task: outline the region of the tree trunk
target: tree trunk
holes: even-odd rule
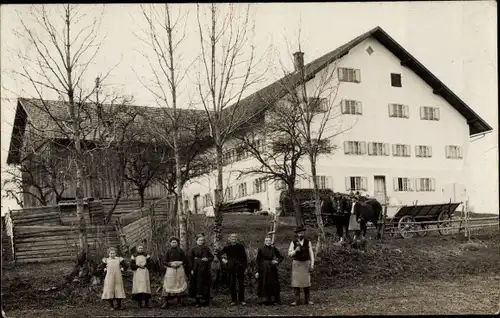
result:
[[[326,237],[324,229],[324,226],[321,213],[321,204],[318,184],[316,176],[317,172],[316,171],[316,160],[311,153],[309,156],[311,167],[311,171],[313,182],[314,193],[315,203],[315,209],[316,219],[318,227],[318,239],[316,247],[316,255],[320,252],[322,248],[322,243],[326,241]]]
[[[145,205],[145,197],[144,199],[145,193],[145,188],[141,187],[138,190],[138,191],[140,198],[140,208],[143,208]]]
[[[223,181],[223,176],[222,153],[222,147],[218,142],[216,145],[216,159],[217,177],[217,181],[215,193],[214,213],[215,217],[214,224],[214,239],[217,243],[222,240],[223,218],[222,209]],[[217,129],[216,136],[216,141],[218,136],[220,137]]]
[[[295,217],[296,225],[297,226],[304,226],[304,220],[302,214],[300,203],[297,198],[295,192],[295,190],[293,186],[292,187],[288,186],[288,194],[292,203],[293,208]]]
[[[174,139],[174,146],[176,170],[176,185],[177,193],[176,197],[177,207],[177,225],[178,233],[180,241],[180,246],[184,251],[188,251],[187,230],[186,217],[183,205],[183,196],[182,194],[183,186],[181,168],[181,163],[179,151],[179,136],[177,128]]]
[[[89,247],[88,245],[86,223],[84,215],[83,196],[82,182],[83,182],[81,155],[82,152],[81,147],[80,135],[78,131],[75,135],[75,149],[77,155],[75,159],[76,167],[76,181],[75,179],[76,187],[76,211],[77,217],[79,221],[79,239],[80,251],[86,255],[88,255],[88,251]]]

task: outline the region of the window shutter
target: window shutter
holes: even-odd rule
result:
[[[395,192],[399,191],[398,183],[398,179],[399,178],[395,177],[393,179],[393,185],[394,191],[397,191]]]
[[[409,118],[409,109],[408,105],[403,105],[403,117],[408,118]]]
[[[367,177],[361,177],[361,189],[364,191],[368,191],[367,186]]]
[[[362,103],[359,101],[357,101],[356,104],[356,114],[360,114],[361,116],[362,112]]]
[[[392,150],[393,156],[397,156],[397,144],[393,144],[392,146]]]
[[[415,178],[415,187],[416,191],[420,191],[421,189],[420,184],[420,180],[419,178]]]
[[[356,83],[360,83],[361,81],[361,76],[360,69],[355,69],[354,72],[355,81]]]
[[[327,188],[332,189],[333,189],[333,178],[332,176],[328,176],[326,179],[326,181],[327,185],[326,183]]]
[[[388,143],[384,143],[383,146],[384,155],[387,156],[390,154],[390,148]]]
[[[420,107],[420,117],[423,121],[424,117],[424,107]]]
[[[407,179],[408,183],[407,182],[408,190],[410,191],[414,191],[414,186],[413,188],[414,183],[413,178],[409,178]]]
[[[394,108],[392,104],[388,104],[389,117],[394,117]]]
[[[373,142],[369,142],[368,145],[368,155],[373,155]]]
[[[346,154],[350,154],[349,143],[348,141],[344,141],[344,153]]]
[[[362,141],[361,143],[360,141],[360,149],[361,153],[359,154],[364,155],[366,154],[366,142]]]
[[[462,148],[463,147],[457,147],[457,151],[458,157],[459,159],[463,159]]]
[[[415,147],[415,156],[417,157],[421,157],[421,155],[420,146],[418,145],[416,146]]]
[[[450,146],[446,145],[448,146],[445,146],[445,156],[446,158],[450,158]]]
[[[430,189],[431,191],[435,191],[435,180],[434,178],[430,178]]]
[[[346,114],[347,112],[346,102],[343,98],[343,100],[341,100],[341,112],[342,114]]]
[[[439,108],[434,108],[434,119],[436,120],[440,120],[440,112]]]
[[[351,189],[351,177],[345,177],[345,181],[346,191],[350,191]]]
[[[410,157],[411,157],[411,149],[410,145],[406,145],[404,146],[405,152],[405,156]]]
[[[338,68],[338,77],[339,81],[344,81],[344,69],[342,68]]]

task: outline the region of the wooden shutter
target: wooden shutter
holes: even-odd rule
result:
[[[388,104],[389,117],[394,117],[394,109],[393,104]]]
[[[408,178],[407,181],[408,181],[407,186],[409,191],[414,191],[414,186],[413,188],[414,183],[414,179],[412,178]]]
[[[409,118],[409,107],[407,105],[403,105],[403,117],[405,118]]]
[[[360,83],[361,81],[361,76],[360,69],[355,69],[354,72],[354,80],[356,83]]]
[[[395,177],[393,179],[393,185],[394,191],[397,191],[395,192],[399,191],[398,183],[398,179],[399,178]]]
[[[346,154],[350,154],[349,141],[344,141],[344,153]]]
[[[445,156],[446,158],[450,158],[451,157],[450,154],[451,150],[450,152],[450,146],[446,145],[448,146],[445,146]]]
[[[440,112],[439,108],[434,108],[434,120],[440,120]]]
[[[367,177],[361,177],[361,190],[366,191],[368,191],[367,184]]]
[[[362,112],[362,103],[360,101],[356,101],[356,114],[360,114],[361,116]]]
[[[384,155],[386,156],[390,155],[390,147],[388,143],[384,143],[383,147]]]
[[[411,157],[411,149],[410,145],[405,145],[404,148],[404,155],[408,157]]]
[[[423,121],[424,117],[424,107],[420,107],[420,117]]]
[[[417,157],[421,157],[421,154],[420,147],[421,146],[417,145],[415,147],[415,156]]]
[[[350,191],[351,189],[351,177],[345,177],[345,181],[346,191]]]
[[[344,68],[338,68],[338,77],[339,81],[344,81]]]
[[[346,100],[342,99],[344,100],[341,100],[341,112],[342,114],[346,114],[347,113]]]
[[[326,183],[327,188],[332,189],[333,189],[333,178],[332,176],[328,176],[326,177],[326,181],[327,185]]]
[[[362,141],[361,143],[360,141],[360,153],[361,155],[365,155],[366,153],[366,142]]]
[[[435,191],[435,180],[434,178],[430,178],[430,189],[431,191]]]
[[[393,144],[392,146],[392,150],[393,156],[397,156],[397,144]]]
[[[415,178],[415,187],[416,191],[421,191],[420,182],[420,178]]]
[[[374,151],[373,146],[375,145],[373,145],[374,143],[373,142],[369,142],[368,145],[368,155],[373,155]]]
[[[457,154],[459,159],[463,159],[462,147],[458,146],[457,149]]]

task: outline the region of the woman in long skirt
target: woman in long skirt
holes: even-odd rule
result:
[[[163,309],[168,308],[168,299],[176,296],[178,300],[178,304],[182,304],[181,298],[183,293],[187,290],[187,274],[186,276],[187,259],[185,253],[179,246],[179,239],[173,236],[170,240],[170,247],[166,254],[164,263],[166,270],[163,282],[163,288],[162,295],[164,298],[164,302],[162,306]]]
[[[209,305],[212,279],[211,278],[211,262],[213,261],[214,257],[211,251],[205,244],[205,237],[199,233],[196,240],[197,246],[190,250],[188,257],[190,264],[191,271],[190,290],[191,297],[196,298],[196,307],[200,307],[200,301],[204,299],[204,305]]]
[[[126,298],[123,282],[122,273],[127,267],[125,260],[121,257],[117,257],[117,250],[114,248],[108,248],[108,258],[103,258],[101,266],[106,273],[103,286],[103,291],[101,299],[106,300],[109,302],[113,310],[121,308],[121,300]],[[114,304],[114,300],[116,300],[116,307]]]
[[[149,273],[149,269],[151,265],[151,261],[150,256],[145,253],[142,244],[136,247],[137,253],[131,257],[131,263],[130,268],[134,271],[133,278],[132,295],[132,299],[137,300],[139,308],[148,307],[149,300],[151,297],[151,290]]]
[[[283,261],[283,257],[277,248],[272,245],[272,240],[270,236],[266,236],[264,243],[264,247],[258,249],[256,260],[257,270],[256,277],[258,281],[258,290],[257,294],[259,298],[259,304],[272,305],[276,303],[280,303],[280,285],[277,266]]]

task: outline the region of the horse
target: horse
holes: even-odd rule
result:
[[[332,196],[322,198],[321,203],[321,213],[326,216],[331,220],[331,224],[336,226],[337,234],[341,241],[345,239],[345,235],[347,235],[351,207],[351,203],[348,197],[339,193],[336,193]]]
[[[358,201],[354,203],[353,211],[360,223],[360,232],[363,238],[366,236],[367,226],[367,222],[372,222],[378,230],[378,222],[382,212],[382,206],[375,198],[370,198],[363,202]],[[378,240],[380,237],[380,231],[378,231],[377,236]]]

